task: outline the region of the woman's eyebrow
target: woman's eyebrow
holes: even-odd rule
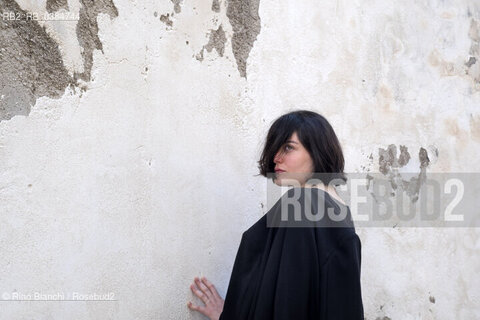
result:
[[[292,143],[299,144],[297,142],[292,140],[288,140],[288,141],[285,142],[288,143]]]

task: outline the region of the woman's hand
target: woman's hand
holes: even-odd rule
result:
[[[194,310],[199,312],[210,318],[212,320],[218,320],[223,310],[224,300],[220,296],[217,291],[214,285],[204,277],[201,278],[195,277],[194,280],[190,287],[193,293],[198,297],[204,302],[205,306],[198,306],[189,301],[186,305],[192,310]]]

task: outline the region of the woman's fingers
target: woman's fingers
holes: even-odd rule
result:
[[[195,284],[191,284],[190,289],[191,287],[192,292],[206,304],[209,300],[209,297],[195,286]]]
[[[197,277],[195,277],[194,281],[198,288],[210,299],[212,298],[212,293],[208,287]]]
[[[201,306],[194,305],[193,303],[189,301],[187,304],[187,305],[191,310],[198,311],[204,314],[205,314],[205,307]]]
[[[202,280],[211,292],[215,297],[216,298],[221,298],[217,291],[215,287],[207,278],[203,277],[202,276]]]
[[[224,304],[224,300],[220,297],[216,289],[213,284],[204,277],[200,278],[196,277],[195,276],[194,281],[190,286],[191,290],[197,297],[201,299],[205,305],[203,306],[195,305],[189,301],[186,305],[192,310],[198,311],[206,316],[211,319],[219,319],[223,309]]]

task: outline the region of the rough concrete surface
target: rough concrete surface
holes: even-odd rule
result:
[[[247,60],[254,43],[261,29],[261,20],[258,13],[260,0],[228,0],[227,11],[227,16],[233,29],[232,44],[232,48],[237,64],[241,76],[247,78]]]
[[[213,0],[212,3],[212,8],[211,6],[212,11],[217,12],[217,13],[220,12],[220,4],[219,0]]]
[[[79,19],[76,30],[79,44],[82,46],[83,50],[82,54],[84,67],[84,73],[76,73],[74,76],[75,79],[79,78],[85,81],[89,81],[91,76],[91,71],[93,63],[93,52],[95,49],[103,51],[102,44],[98,36],[98,29],[97,18],[98,14],[103,13],[107,14],[112,18],[118,17],[118,11],[112,0],[79,0],[82,6],[79,13]]]
[[[58,11],[60,9],[64,9],[68,11],[69,9],[67,0],[47,0],[46,7],[47,11],[51,13],[54,12]]]
[[[197,313],[187,310],[186,301],[195,299],[188,288],[194,276],[207,275],[224,297],[241,235],[269,209],[265,178],[256,176],[258,159],[267,130],[274,119],[287,111],[304,107],[321,113],[331,122],[343,146],[346,172],[370,174],[370,184],[385,179],[394,189],[389,201],[401,194],[409,204],[418,203],[420,190],[434,173],[460,173],[474,177],[480,170],[480,4],[476,0],[387,2],[374,0],[367,4],[348,1],[319,2],[312,0],[285,2],[269,0],[180,1],[86,0],[52,1],[0,0],[0,11],[69,13],[78,15],[79,21],[15,21],[3,17],[0,21],[0,243],[0,295],[5,301],[17,294],[62,294],[69,299],[73,293],[105,295],[114,302],[1,302],[0,319],[204,319]],[[357,228],[362,244],[362,284],[365,314],[367,320],[408,319],[480,319],[480,228],[403,227],[399,225]],[[478,211],[476,203],[464,210]]]
[[[64,66],[57,44],[50,38],[42,27],[35,21],[17,20],[1,19],[0,25],[0,121],[11,119],[14,115],[28,115],[37,98],[44,96],[55,98],[63,95],[65,88],[73,82]],[[3,12],[14,12],[18,15],[26,14],[14,0],[0,0],[0,7]]]
[[[218,30],[211,30],[211,31],[209,35],[209,40],[208,42],[197,55],[197,60],[202,61],[203,61],[204,57],[204,52],[205,48],[208,52],[210,52],[214,49],[216,50],[220,57],[223,57],[225,48],[225,44],[227,40],[226,37],[225,32],[222,27],[222,25],[221,25],[216,29]]]

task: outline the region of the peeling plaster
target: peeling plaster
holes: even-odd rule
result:
[[[402,176],[398,171],[398,169],[407,165],[410,159],[410,155],[406,146],[400,145],[400,154],[397,158],[397,149],[395,145],[392,144],[387,147],[387,149],[379,148],[379,171],[388,178],[393,190],[401,189],[399,192],[405,191],[410,198],[412,202],[416,202],[418,199],[421,186],[426,182],[426,171],[430,163],[430,159],[428,155],[428,151],[425,148],[421,147],[418,154],[418,158],[420,163],[420,171],[417,177],[413,177],[408,180],[404,180]],[[438,149],[434,148],[434,158],[438,157]],[[369,176],[369,184],[373,177]],[[391,194],[395,197],[395,192]],[[375,196],[372,192],[372,195],[375,199]]]
[[[204,58],[203,55],[205,49],[209,52],[211,52],[214,48],[220,56],[221,57],[223,57],[225,47],[226,39],[227,41],[226,36],[224,31],[222,27],[222,25],[220,25],[217,30],[211,30],[208,43],[207,44],[203,46],[202,50],[196,55],[196,59],[202,62]]]
[[[404,146],[400,145],[400,154],[397,159],[397,149],[395,145],[392,144],[388,146],[387,150],[383,149],[384,148],[379,148],[379,167],[380,165],[379,171],[385,175],[386,175],[394,168],[399,168],[405,166],[408,162],[410,158],[410,154],[408,152],[408,148]]]
[[[16,115],[28,115],[37,98],[44,96],[52,98],[62,97],[66,87],[74,84],[65,67],[57,44],[35,20],[13,20],[3,19],[0,23],[0,92],[0,121],[10,119]],[[21,14],[26,14],[14,0],[0,0],[0,9]]]
[[[47,0],[46,4],[46,8],[49,13],[52,13],[57,11],[60,9],[64,9],[68,11],[69,10],[68,1],[66,0]]]
[[[162,14],[160,17],[160,21],[164,23],[167,27],[173,27],[173,22],[171,18],[173,17],[176,12],[177,14],[181,12],[181,6],[180,4],[182,0],[171,0],[171,1],[174,5],[174,9],[173,7],[174,12],[170,13]],[[154,14],[156,18],[158,14],[156,11]]]
[[[91,71],[93,63],[93,49],[104,50],[98,35],[97,15],[104,12],[112,17],[118,17],[118,11],[111,0],[94,1],[90,0],[80,0],[81,8],[79,14],[79,20],[76,27],[76,33],[78,42],[83,49],[82,54],[84,71],[80,73],[75,72],[73,78],[69,75],[62,58],[58,44],[47,34],[45,29],[36,20],[13,20],[3,19],[0,23],[0,95],[0,121],[10,119],[16,115],[28,115],[37,98],[44,96],[52,98],[57,98],[62,96],[67,86],[73,86],[77,84],[77,80],[89,81],[91,77]],[[14,0],[0,0],[0,8],[19,14],[27,14]],[[60,9],[68,9],[68,0],[49,0],[46,4],[47,12],[54,12]]]
[[[390,141],[426,141],[442,142],[442,149],[451,151],[451,160],[444,153],[440,168],[470,168],[477,165],[475,145],[467,149],[458,147],[464,142],[480,142],[480,113],[472,110],[478,105],[478,94],[464,94],[465,80],[470,81],[473,69],[456,79],[462,71],[479,65],[477,49],[469,50],[477,37],[474,31],[469,39],[467,36],[471,18],[456,18],[463,31],[458,36],[462,41],[451,47],[452,56],[458,53],[459,59],[451,65],[455,79],[448,79],[447,86],[438,86],[437,69],[426,70],[427,75],[420,72],[417,62],[425,62],[425,50],[430,50],[431,38],[424,36],[420,29],[417,37],[389,37],[385,39],[400,39],[405,50],[382,62],[383,57],[377,56],[371,52],[381,52],[382,38],[378,41],[367,43],[372,34],[382,34],[382,32],[369,32],[377,30],[370,21],[376,21],[371,12],[378,14],[384,7],[352,12],[350,7],[339,4],[335,10],[342,21],[347,21],[351,15],[355,25],[343,29],[334,24],[326,28],[325,18],[330,17],[329,6],[294,6],[286,10],[266,10],[261,21],[274,29],[279,28],[278,34],[288,36],[262,38],[262,49],[282,48],[282,52],[272,49],[271,56],[259,55],[249,57],[262,65],[262,71],[253,78],[251,70],[247,88],[242,78],[226,79],[224,72],[230,74],[230,62],[214,66],[218,74],[208,74],[213,71],[190,59],[201,49],[218,52],[205,55],[206,59],[231,54],[225,53],[226,40],[214,41],[219,38],[218,29],[221,20],[226,38],[230,38],[230,30],[223,12],[229,3],[218,1],[221,14],[216,14],[210,5],[217,1],[203,3],[201,10],[182,7],[184,16],[181,24],[172,14],[174,7],[169,0],[165,3],[169,17],[178,28],[162,41],[154,41],[163,38],[165,25],[157,20],[163,12],[149,13],[157,9],[158,3],[147,3],[142,11],[135,12],[137,21],[148,14],[148,28],[155,27],[162,30],[150,30],[157,33],[148,36],[148,47],[142,38],[133,46],[130,37],[139,31],[135,26],[120,25],[119,30],[128,31],[127,34],[113,34],[116,30],[105,30],[107,38],[117,38],[115,47],[130,46],[141,53],[145,44],[146,54],[132,55],[128,62],[120,51],[105,59],[105,63],[115,63],[115,68],[110,68],[107,80],[97,86],[104,85],[97,93],[86,98],[78,109],[79,112],[65,114],[64,121],[56,122],[57,116],[54,112],[63,105],[79,101],[66,97],[56,102],[46,101],[45,111],[36,114],[42,116],[27,122],[0,123],[0,159],[6,158],[1,188],[2,210],[17,209],[17,203],[24,203],[18,210],[11,210],[12,215],[3,215],[5,221],[15,223],[24,218],[15,214],[25,212],[29,219],[38,216],[48,229],[35,227],[15,233],[19,237],[7,243],[6,251],[13,253],[4,260],[10,263],[7,267],[14,271],[24,260],[38,258],[35,254],[39,252],[51,261],[63,261],[68,252],[46,245],[42,250],[27,250],[34,241],[21,242],[25,250],[12,250],[19,247],[17,239],[31,240],[32,229],[42,231],[39,239],[43,239],[45,234],[55,234],[62,225],[50,223],[59,217],[65,216],[65,222],[71,222],[71,217],[80,217],[76,223],[70,223],[74,228],[59,240],[70,240],[68,233],[86,230],[92,225],[89,212],[89,194],[76,191],[93,191],[98,199],[95,203],[102,203],[102,217],[108,219],[115,213],[115,217],[131,217],[130,222],[138,221],[151,208],[157,208],[165,202],[168,208],[175,208],[178,198],[150,197],[149,188],[144,195],[142,192],[145,182],[152,182],[152,172],[155,174],[155,161],[161,159],[166,149],[160,145],[154,146],[150,142],[168,141],[168,138],[176,139],[175,129],[183,119],[199,126],[189,131],[210,135],[218,130],[230,133],[223,135],[219,145],[210,145],[213,151],[232,146],[232,151],[243,147],[233,143],[240,138],[246,138],[246,149],[254,151],[256,134],[264,132],[265,126],[275,113],[278,113],[293,101],[304,106],[318,101],[318,106],[334,105],[323,110],[332,116],[332,121],[358,124],[358,110],[363,111],[367,125],[377,123],[382,125],[378,128],[365,132],[364,139],[349,139],[347,145],[353,163],[366,163],[365,170],[375,169],[379,161],[376,148],[370,147],[379,141],[379,136],[386,132],[381,129],[392,128],[391,118],[401,124],[415,118],[414,130],[389,130]],[[478,266],[478,259],[461,264],[462,268],[455,268],[465,257],[474,257],[475,246],[478,246],[478,234],[471,230],[450,233],[439,228],[425,228],[418,233],[415,229],[395,228],[391,234],[385,227],[381,232],[364,231],[365,253],[370,259],[366,259],[366,280],[369,304],[366,305],[366,315],[371,320],[401,319],[402,317],[436,318],[440,314],[454,319],[474,318],[473,313],[479,310],[470,304],[470,297],[477,293],[473,266]],[[381,145],[385,150],[383,170],[400,192],[403,192],[405,176],[402,179],[393,175],[399,168],[414,170],[417,181],[406,181],[407,190],[413,195],[422,176],[417,173],[431,168],[439,151],[431,148],[396,146],[394,151],[388,145]],[[315,34],[305,34],[305,42],[313,45],[297,52],[298,42],[284,43],[286,38],[296,37],[292,27],[283,23],[289,19],[292,21],[315,21],[325,34],[339,35],[319,41]],[[255,182],[241,179],[241,169],[228,176],[231,166],[227,163],[224,170],[231,181],[253,187],[242,203],[250,203],[249,208],[243,211],[251,215],[250,218],[266,213],[266,205],[258,201],[253,188]],[[1,48],[7,43],[10,46],[16,33],[4,35],[3,29],[0,30],[0,66],[4,59],[9,63],[8,68],[20,66],[12,57],[15,55],[24,55],[24,51]],[[132,228],[136,223],[114,225],[118,228],[109,233],[119,238],[112,238],[121,247],[123,240],[136,244],[125,236],[130,229],[133,241],[136,239],[136,229],[151,235],[154,229],[142,229],[145,223],[138,224],[139,228]],[[34,70],[28,63],[18,80],[19,88],[23,81],[37,85],[42,83],[44,75],[39,70]],[[142,281],[121,272],[114,276],[134,280],[127,285],[113,288],[121,294],[124,292],[143,292]],[[182,250],[168,244],[157,251],[163,254],[151,269],[168,269],[170,265],[161,265],[163,257],[178,257]],[[364,94],[364,88],[374,88],[377,93],[378,105],[385,107],[384,111],[368,116],[369,106],[376,104],[370,96]],[[398,90],[428,93],[425,96],[419,95],[415,103],[409,100],[398,100]],[[101,274],[108,274],[112,264],[105,264],[97,268],[95,274],[85,274],[84,279],[102,279]],[[127,72],[139,72],[145,77],[131,76],[124,97],[117,96]],[[217,272],[217,283],[225,289],[228,282],[228,268],[223,267],[216,269],[227,270],[222,276],[213,267],[212,272]],[[194,144],[184,152],[190,156],[195,151],[198,155],[216,155],[203,147],[196,149]],[[52,34],[50,41],[40,28],[47,40],[52,42],[53,48],[57,50],[54,38],[61,49],[72,44]],[[46,45],[43,42],[30,43],[41,65],[46,61],[38,52]],[[31,273],[38,276],[28,281],[41,282],[52,268],[47,266],[44,269]],[[277,68],[287,53],[294,56],[292,68]],[[121,4],[114,1],[123,15],[122,8],[143,7],[137,0]],[[197,79],[205,78],[216,82],[215,88],[196,86]],[[94,255],[112,256],[112,249],[95,246]],[[133,193],[150,201],[144,201],[148,206],[137,206],[130,196]],[[85,243],[95,245],[99,233],[85,234]],[[168,110],[151,110],[155,102],[167,101]],[[415,19],[425,19],[425,24],[440,25],[443,22],[420,15]],[[129,261],[139,256],[115,255],[114,262]],[[336,57],[349,54],[336,62],[342,72],[330,72],[328,65],[335,65]],[[165,222],[161,215],[153,215],[154,220],[146,225],[155,226]],[[165,228],[167,239],[175,239],[177,228]],[[221,196],[234,200],[239,198],[226,187]],[[429,260],[423,253],[425,249],[442,256],[443,264],[432,254]],[[98,177],[106,177],[105,183],[86,178],[91,171]],[[331,48],[333,61],[322,56],[322,48]],[[107,279],[100,284],[90,281],[86,285],[107,287],[113,284]],[[69,40],[77,41],[74,22],[68,35]],[[364,126],[347,127],[345,136],[352,136],[352,130],[362,129]],[[114,108],[95,108],[115,99]],[[44,89],[52,89],[50,81],[57,81],[57,73],[49,81],[45,81]],[[241,229],[238,224],[226,231],[227,236]],[[165,310],[172,318],[178,317],[178,310]],[[77,66],[83,64],[79,51],[74,60]],[[133,156],[123,157],[122,150],[134,150]],[[395,51],[399,42],[394,41],[386,49]],[[368,152],[358,158],[356,150],[365,148]],[[247,135],[241,122],[252,124]],[[79,260],[79,266],[89,266],[89,259]],[[302,19],[306,11],[311,10],[311,20]],[[344,100],[343,108],[334,107],[341,97]],[[170,183],[178,182],[178,176],[166,177]],[[371,63],[363,65],[358,62],[366,56]],[[135,102],[146,106],[144,112],[135,107]],[[145,128],[154,137],[145,141]],[[65,208],[75,210],[69,215],[57,215],[66,211]],[[399,12],[411,13],[411,7],[405,9],[398,7]],[[389,271],[380,276],[375,267]],[[405,77],[398,75],[400,70],[409,70]],[[218,104],[229,108],[220,108],[219,118],[216,117]],[[142,253],[134,247],[124,252]],[[120,152],[115,139],[118,137],[122,145]],[[403,21],[414,26],[414,18]],[[4,87],[0,86],[0,99],[3,99]],[[62,278],[76,279],[66,272]],[[161,192],[163,180],[155,185]],[[55,62],[62,62],[55,50]],[[74,130],[90,123],[86,130]],[[349,60],[354,67],[343,68]],[[32,56],[17,59],[27,59],[27,63],[35,58]],[[452,109],[451,106],[461,106],[463,111]],[[35,154],[35,160],[27,162],[31,154]],[[441,303],[457,296],[450,304]],[[52,71],[50,63],[41,66]],[[411,270],[406,274],[404,265],[409,265]],[[171,288],[178,287],[178,283],[168,283]],[[210,130],[213,124],[220,127],[218,130]],[[437,16],[436,10],[424,10]],[[169,297],[168,290],[159,294]],[[426,308],[436,311],[431,316]],[[335,39],[342,39],[336,48]],[[212,243],[206,243],[203,247],[210,248]],[[297,94],[303,90],[312,94]],[[218,209],[201,211],[222,212]],[[410,276],[414,270],[419,277]],[[165,130],[173,122],[172,130]],[[417,84],[425,83],[416,91]],[[197,75],[191,78],[189,70]],[[7,84],[15,83],[1,78]],[[365,43],[365,47],[359,47],[358,43]],[[1,69],[4,78],[8,73]],[[20,256],[16,253],[21,251],[26,254]],[[78,1],[70,2],[72,8]],[[78,2],[77,11],[83,5]],[[181,181],[178,184],[181,187],[186,184]],[[155,311],[151,312],[151,318],[155,317]],[[388,19],[395,20],[386,12]],[[118,208],[127,208],[119,213]],[[105,43],[105,54],[109,54]],[[371,184],[375,178],[369,176]],[[387,301],[383,309],[382,300]],[[216,186],[215,178],[210,181]],[[325,76],[325,83],[319,80]],[[178,159],[172,159],[173,166]],[[62,164],[72,164],[72,166],[62,166]],[[165,242],[159,240],[157,246]],[[341,90],[328,90],[333,87]],[[229,118],[229,121],[216,121]],[[425,48],[418,45],[428,44]],[[94,221],[99,215],[93,215]],[[102,319],[102,314],[95,314]],[[145,80],[150,75],[148,83]]]
[[[248,57],[255,41],[261,29],[261,20],[258,12],[260,0],[228,0],[227,15],[233,30],[232,43],[232,50],[237,63],[237,67],[242,77],[247,78],[247,73],[246,66]]]
[[[103,46],[98,36],[98,29],[97,18],[98,14],[103,13],[108,14],[111,18],[118,17],[118,11],[112,0],[80,0],[81,6],[79,13],[79,19],[76,30],[77,36],[79,43],[83,48],[82,54],[84,65],[84,72],[74,74],[75,79],[81,79],[88,82],[91,78],[91,71],[93,64],[93,50],[97,49],[103,51]]]
[[[219,0],[213,0],[212,3],[211,10],[218,13],[220,12],[220,4]]]

